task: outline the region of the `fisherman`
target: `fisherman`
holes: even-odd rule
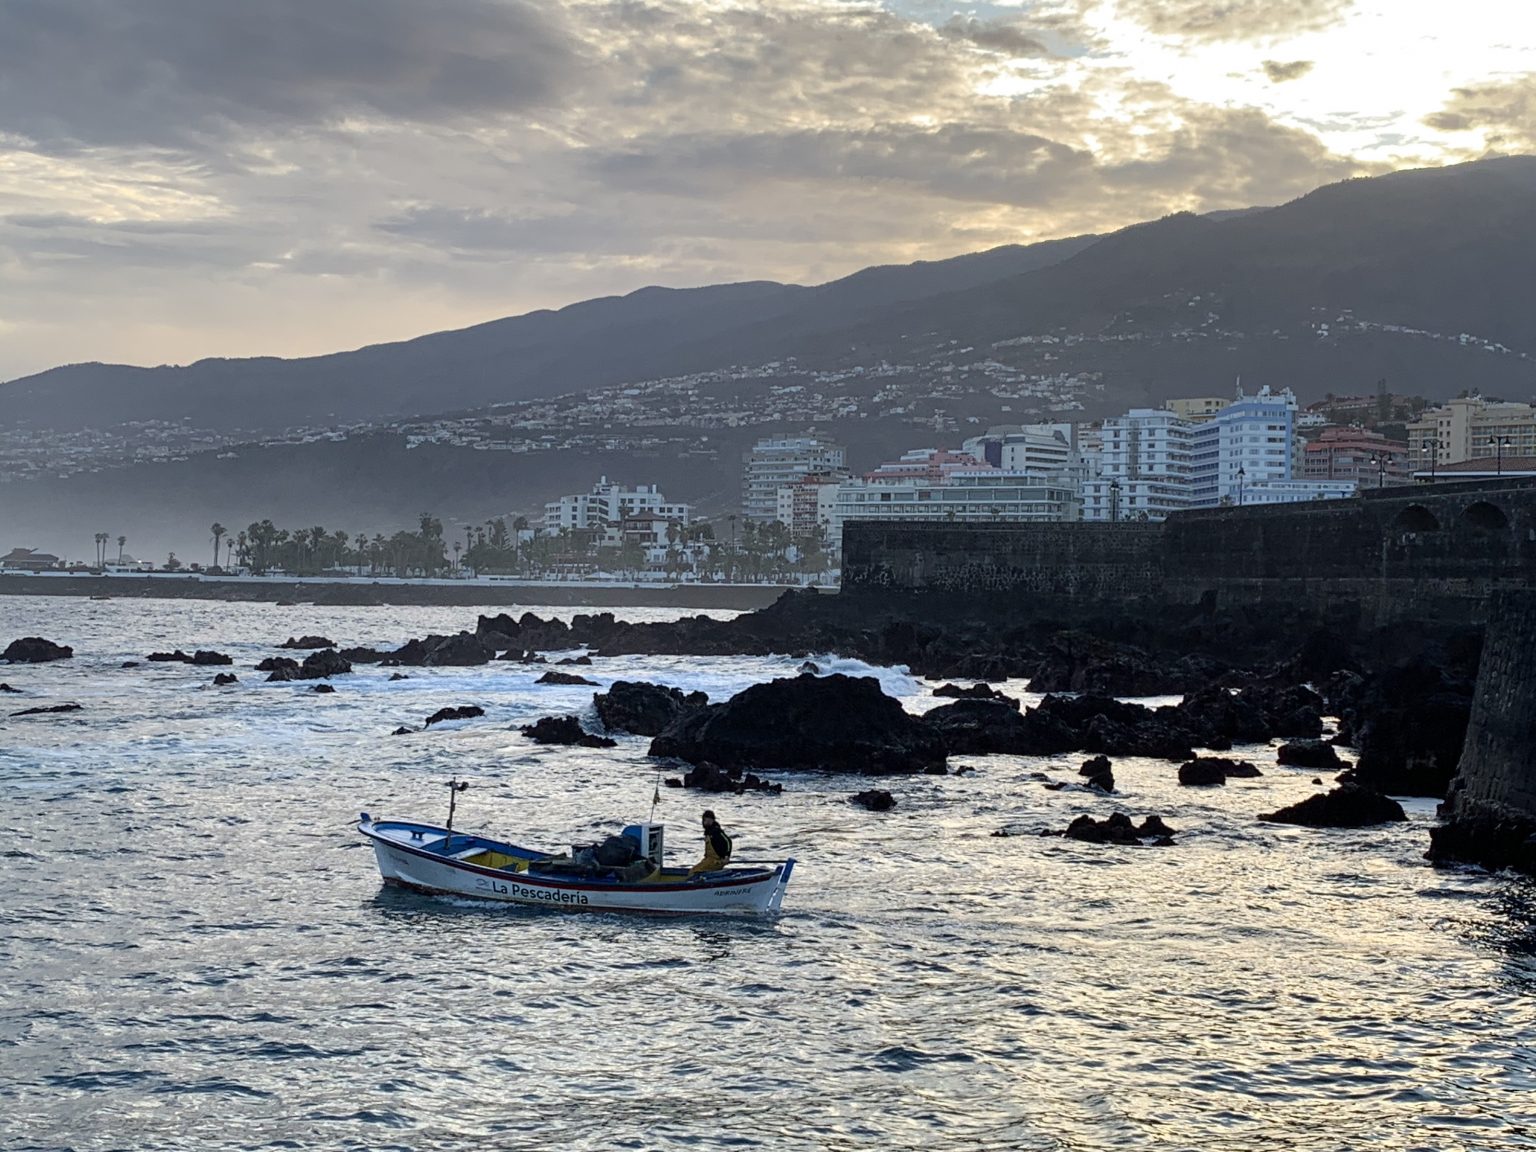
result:
[[[704,855],[702,860],[690,870],[689,876],[721,869],[729,865],[733,844],[732,839],[719,824],[712,810],[705,810],[702,814],[702,823],[704,838]]]

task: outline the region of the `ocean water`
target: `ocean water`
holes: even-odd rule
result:
[[[1407,825],[1332,832],[1259,824],[1254,815],[1314,792],[1311,773],[1275,767],[1272,748],[1241,749],[1266,775],[1207,790],[1180,789],[1167,762],[1117,761],[1118,797],[1045,789],[1032,772],[1072,780],[1080,758],[959,757],[975,774],[887,780],[899,807],[876,815],[846,802],[868,780],[787,775],[782,797],[707,797],[661,788],[672,860],[696,855],[699,809],[714,806],[745,857],[797,856],[783,914],[774,920],[660,919],[508,909],[383,890],[355,815],[442,819],[449,775],[470,779],[457,824],[555,848],[646,816],[658,773],[639,737],[608,751],[532,747],[514,729],[542,713],[590,710],[591,689],[540,687],[524,666],[357,671],[320,697],[303,684],[268,684],[249,667],[288,635],[319,631],[344,644],[384,644],[473,625],[473,609],[298,607],[0,597],[0,641],[36,633],[76,647],[74,660],[0,670],[24,694],[0,696],[0,1141],[4,1149],[674,1149],[1507,1149],[1536,1147],[1536,898],[1528,881],[1423,862],[1433,804],[1409,800]],[[592,679],[650,679],[722,696],[799,666],[784,658],[599,657]],[[1171,848],[1104,848],[1032,834],[1116,809],[1161,815],[1180,832]],[[176,645],[231,653],[240,685],[211,688],[212,668],[121,663]],[[905,670],[835,665],[875,675],[914,712],[937,703]],[[393,738],[441,706],[474,703],[487,715]],[[70,700],[78,713],[16,718],[13,710]]]

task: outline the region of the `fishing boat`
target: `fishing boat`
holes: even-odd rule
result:
[[[454,801],[466,782],[450,781],[450,814],[446,826],[415,822],[376,820],[363,812],[357,830],[371,841],[384,883],[426,893],[560,910],[698,914],[767,915],[778,911],[796,861],[759,862],[700,873],[664,865],[664,825],[656,823],[634,824],[597,845],[575,845],[567,852],[546,852],[452,829]]]

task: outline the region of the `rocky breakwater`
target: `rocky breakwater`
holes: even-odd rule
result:
[[[73,648],[69,646],[59,645],[41,637],[24,637],[11,642],[0,655],[0,659],[12,663],[42,663],[73,657]]]
[[[724,702],[685,712],[651,742],[650,756],[675,758],[694,764],[708,762],[758,770],[825,771],[880,775],[946,771],[946,747],[938,733],[903,709],[899,701],[884,694],[877,679],[836,674],[823,677],[806,674],[751,686]]]
[[[1536,595],[1521,593],[1498,596],[1492,604],[1466,736],[1455,777],[1439,810],[1445,823],[1432,830],[1429,857],[1438,862],[1470,862],[1492,867],[1513,867],[1536,875],[1536,698]]]

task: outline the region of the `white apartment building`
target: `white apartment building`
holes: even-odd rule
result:
[[[1536,408],[1529,404],[1492,401],[1474,396],[1454,399],[1439,407],[1425,410],[1417,420],[1407,425],[1410,464],[1415,468],[1427,471],[1433,465],[1456,463],[1470,460],[1536,456]]]
[[[1005,470],[1042,476],[1064,476],[1073,472],[1078,454],[1077,427],[1070,423],[994,427],[983,435],[967,439],[962,446],[962,450],[982,461]]]
[[[1253,395],[1242,394],[1213,415],[1196,420],[1187,419],[1170,410],[1138,409],[1105,421],[1097,471],[1082,484],[1084,519],[1103,520],[1160,519],[1180,509],[1310,500],[1351,496],[1356,489],[1353,481],[1301,480],[1298,458],[1302,442],[1295,432],[1296,399],[1289,389],[1276,392],[1265,386]]]
[[[1059,521],[1080,519],[1081,509],[1077,487],[1070,481],[999,469],[978,460],[971,466],[955,465],[955,454],[929,450],[905,454],[901,461],[888,464],[863,479],[847,481],[838,486],[828,528],[828,548],[835,553],[841,549],[844,526],[851,520],[950,522],[973,521]],[[932,462],[926,470],[912,467],[923,454]]]
[[[1196,423],[1163,409],[1133,409],[1123,416],[1106,419],[1101,430],[1096,472],[1082,482],[1083,519],[1100,521],[1163,519],[1171,512],[1192,507],[1191,472],[1191,449]]]
[[[603,476],[589,493],[567,496],[545,504],[544,530],[552,534],[563,530],[603,529],[642,514],[649,514],[667,521],[676,521],[686,527],[692,518],[691,505],[667,502],[656,485],[642,485],[632,489],[610,483]]]
[[[747,520],[773,521],[778,513],[778,492],[806,476],[819,473],[842,472],[846,475],[846,453],[844,448],[816,436],[772,437],[761,439],[744,457],[742,492],[742,507]]]

